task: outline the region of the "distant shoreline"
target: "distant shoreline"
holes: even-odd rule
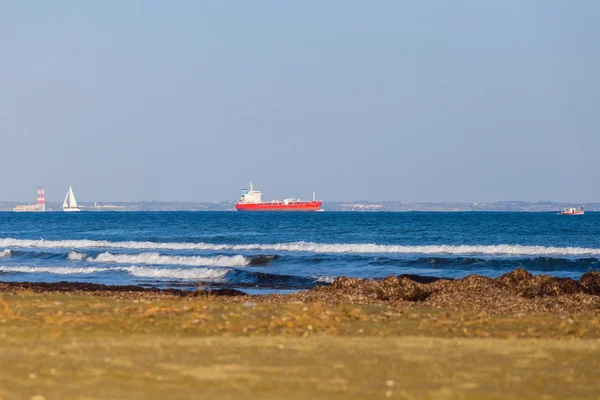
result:
[[[557,212],[565,208],[585,205],[586,212],[600,211],[600,202],[581,203],[575,202],[570,203],[562,202],[533,202],[517,201],[511,202],[503,201],[491,203],[416,202],[388,201],[374,202],[368,201],[353,201],[349,202],[323,202],[322,209],[326,211],[347,212]],[[138,202],[107,202],[99,203],[81,202],[82,211],[99,212],[164,211],[236,211],[234,206],[235,202],[230,201],[224,202],[176,202],[140,201]],[[26,202],[0,202],[0,212],[11,211],[17,206],[31,204]],[[58,211],[62,212],[62,203],[56,202],[46,202],[46,212]]]

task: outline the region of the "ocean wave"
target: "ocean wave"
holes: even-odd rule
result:
[[[209,267],[203,268],[158,268],[138,266],[107,268],[83,267],[67,267],[63,266],[47,267],[21,266],[0,266],[0,274],[19,273],[53,274],[58,275],[81,275],[108,272],[125,273],[137,278],[155,281],[180,281],[206,283],[222,286],[259,287],[297,289],[308,288],[318,285],[322,285],[329,282],[329,278],[325,277],[319,278],[313,278],[289,275],[270,274],[245,270],[218,267],[214,268]]]
[[[181,268],[177,269],[156,268],[132,266],[128,267],[103,268],[97,267],[77,267],[55,266],[42,267],[32,266],[0,266],[0,273],[43,273],[63,275],[82,274],[92,274],[102,272],[125,272],[135,277],[157,278],[183,279],[192,280],[214,280],[222,278],[231,270],[227,268],[195,268],[185,269]]]
[[[68,259],[74,261],[82,261],[86,258],[87,254],[83,253],[81,253],[74,251],[72,251],[68,253]]]
[[[189,256],[169,256],[156,253],[126,254],[115,254],[107,252],[99,254],[94,257],[86,257],[86,253],[80,253],[73,251],[69,253],[68,259],[77,261],[82,260],[90,262],[116,263],[131,264],[151,264],[174,265],[207,266],[213,266],[228,267],[249,265],[253,260],[240,255],[232,256],[225,256],[221,255],[213,257]]]
[[[42,240],[28,240],[5,238],[0,240],[0,247],[60,248],[76,249],[95,248],[177,250],[234,251],[252,251],[256,250],[269,251],[328,253],[385,253],[408,254],[443,254],[466,255],[472,254],[487,255],[522,256],[600,256],[600,248],[531,246],[502,244],[496,245],[392,245],[370,244],[324,244],[309,242],[297,242],[274,244],[253,244],[241,245],[198,243],[170,243],[138,242],[134,241],[124,242],[97,241],[91,240],[62,240],[58,241]]]
[[[16,258],[24,258],[47,259],[63,259],[67,258],[67,254],[63,252],[26,251],[22,250],[10,250],[8,249],[0,252],[0,257],[8,257],[8,256]]]
[[[78,274],[91,274],[95,273],[109,271],[120,270],[122,269],[105,268],[85,267],[64,267],[60,266],[44,267],[16,266],[0,266],[0,273],[46,273],[63,275]]]
[[[133,266],[126,269],[129,274],[136,277],[155,278],[162,278],[209,281],[218,281],[223,279],[227,275],[230,270],[228,269],[206,268],[193,268],[189,269],[181,268],[174,269],[142,267]]]
[[[515,265],[519,265],[524,264],[530,266],[584,266],[595,265],[600,262],[599,258],[588,257],[569,259],[570,258],[548,257],[505,258],[496,259],[465,257],[450,257],[446,258],[438,257],[422,257],[417,259],[408,260],[383,259],[372,262],[372,264],[399,264],[411,266],[416,265],[438,265],[441,267],[452,266],[489,265],[496,265],[500,266],[504,264]]]

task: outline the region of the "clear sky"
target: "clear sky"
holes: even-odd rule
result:
[[[266,199],[286,197],[310,198],[313,188],[322,200],[486,201],[511,200],[600,201],[600,0],[346,1],[233,1],[17,0],[0,2],[0,200],[35,201],[35,186],[45,184],[48,200],[62,200],[70,184],[80,201],[143,200],[237,200],[240,191],[251,179]]]

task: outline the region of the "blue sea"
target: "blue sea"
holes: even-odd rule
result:
[[[0,281],[58,282],[71,281],[121,285],[139,285],[164,288],[170,287],[192,290],[199,287],[234,288],[252,293],[288,292],[331,283],[336,276],[375,278],[404,274],[459,278],[472,273],[495,277],[522,266],[532,273],[577,278],[589,270],[600,270],[600,213],[587,213],[583,216],[563,216],[553,213],[441,213],[433,212],[389,213],[361,213],[339,212],[301,213],[177,212],[83,212],[77,213],[0,213]]]

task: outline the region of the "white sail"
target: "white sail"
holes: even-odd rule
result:
[[[68,191],[65,197],[65,199],[62,206],[64,208],[62,209],[67,208],[69,207],[68,204],[69,195],[70,191]]]
[[[72,188],[70,186],[69,193],[69,207],[73,208],[77,208],[78,207],[77,204]]]
[[[63,210],[66,211],[80,211],[80,209],[77,204],[72,188],[73,187],[69,187],[69,190],[66,195],[65,199],[63,203]]]

